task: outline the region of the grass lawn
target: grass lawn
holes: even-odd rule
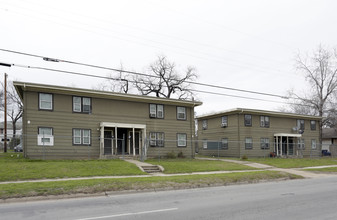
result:
[[[0,185],[0,199],[34,196],[59,195],[80,193],[89,194],[110,191],[138,190],[151,189],[171,189],[194,188],[210,186],[216,186],[233,184],[238,183],[252,183],[260,181],[280,179],[290,179],[301,178],[301,177],[287,173],[272,171],[252,171],[254,172],[240,173],[201,175],[175,176],[171,177],[138,177],[134,178],[112,179],[77,180],[69,181],[46,182],[24,183],[6,184]]]
[[[315,159],[305,158],[249,158],[248,161],[260,163],[269,165],[280,168],[300,168],[317,166],[332,165],[337,165],[337,158],[319,158]]]
[[[218,171],[225,171],[246,170],[252,170],[256,169],[243,165],[227,162],[222,161],[218,161],[190,159],[165,159],[157,160],[159,159],[154,159],[152,160],[147,160],[146,162],[164,167],[164,173],[168,174],[177,173],[190,173],[195,172]]]
[[[43,160],[31,160],[23,158],[21,153],[0,153],[0,181],[11,181],[33,179],[59,178],[76,177],[101,176],[114,176],[137,175],[146,175],[136,165],[120,160]]]

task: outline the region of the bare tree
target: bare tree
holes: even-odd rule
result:
[[[10,118],[12,123],[13,131],[13,139],[17,138],[16,137],[16,126],[18,121],[22,118],[23,110],[23,104],[16,91],[13,85],[13,82],[9,81],[8,83],[7,90],[7,114]],[[0,111],[4,111],[4,104],[3,93],[1,95]],[[3,91],[4,89],[4,84],[5,83],[1,82],[1,90]]]
[[[154,77],[146,76],[135,76],[133,80],[134,81],[134,85],[142,95],[148,95],[153,94],[157,97],[172,98],[173,95],[180,99],[186,99],[192,97],[193,93],[190,87],[189,81],[194,81],[197,77],[194,67],[187,67],[183,75],[179,75],[176,69],[176,65],[174,63],[167,60],[166,56],[159,56],[155,62],[150,65],[150,71]]]
[[[106,77],[110,78],[108,79],[94,87],[94,89],[106,91],[109,91],[123,93],[128,93],[130,90],[129,84],[131,79],[130,75],[122,71],[124,70],[122,63],[120,69],[121,71],[116,74],[110,74]]]
[[[328,115],[333,106],[337,85],[337,53],[336,49],[331,51],[327,49],[320,45],[314,52],[311,56],[303,56],[298,53],[296,60],[296,65],[297,69],[303,73],[307,82],[309,83],[310,89],[303,94],[298,94],[292,91],[290,94],[294,101],[293,105],[303,106],[301,107],[297,107],[297,111],[305,111],[315,115],[323,117]],[[327,119],[323,119],[320,123],[320,142],[321,144],[322,127],[325,123]],[[296,112],[301,113],[303,112]]]

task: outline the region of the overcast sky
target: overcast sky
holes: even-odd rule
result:
[[[306,90],[304,77],[294,67],[294,58],[297,53],[311,53],[320,44],[331,48],[336,46],[337,32],[335,26],[337,22],[337,1],[281,0],[277,1],[235,0],[231,1],[181,0],[160,1],[156,0],[98,0],[92,1],[78,0],[0,0],[0,48],[90,64],[118,68],[122,65],[127,70],[147,73],[149,64],[156,60],[158,55],[165,55],[182,71],[188,66],[196,67],[199,82],[252,91],[281,95],[285,95],[289,89],[299,90]],[[203,106],[196,108],[197,115],[239,107],[270,110],[277,110],[287,100],[227,90],[194,86],[195,89],[230,95],[261,99],[261,101],[235,97],[197,93],[197,99],[203,102]],[[1,80],[4,72],[8,73],[9,79],[29,82],[81,87],[90,89],[103,81],[101,80],[27,68],[13,67],[9,68],[0,66]],[[60,69],[105,76],[114,72],[68,64],[46,62],[39,58],[29,57],[0,51],[0,62]]]

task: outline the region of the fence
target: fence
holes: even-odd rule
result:
[[[250,138],[249,141],[228,141],[228,139],[214,140],[198,140],[196,144],[196,152],[201,155],[217,157],[240,157],[244,156],[259,157],[305,157],[316,158],[322,156],[321,145],[316,143],[309,146],[309,143],[281,143],[265,141],[262,137],[261,141],[253,141]]]
[[[310,143],[300,145],[296,143],[290,144],[279,143],[278,152],[276,150],[277,143],[273,142],[257,141],[246,142],[244,141],[228,141],[228,139],[214,140],[192,140],[188,139],[170,140],[164,138],[160,139],[149,139],[141,140],[141,136],[135,143],[136,147],[133,149],[133,138],[124,136],[116,139],[112,137],[106,138],[87,136],[71,136],[25,135],[26,142],[31,146],[27,149],[22,145],[23,135],[12,136],[8,134],[8,150],[13,151],[22,147],[26,150],[25,154],[31,158],[40,159],[95,159],[99,158],[103,155],[107,158],[132,156],[136,155],[142,160],[146,159],[146,156],[159,158],[174,157],[193,157],[195,153],[203,155],[218,157],[241,157],[245,155],[249,157],[268,157],[281,155],[287,157],[315,157],[322,156],[321,145],[310,146]],[[0,150],[3,151],[3,140],[0,143]],[[331,156],[337,156],[337,151]],[[101,146],[102,141],[104,146]]]

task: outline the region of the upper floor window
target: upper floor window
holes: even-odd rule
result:
[[[261,138],[261,149],[269,149],[269,138]]]
[[[73,129],[73,145],[90,145],[91,143],[91,130],[89,129]]]
[[[297,127],[298,129],[303,131],[305,128],[304,120],[302,119],[298,119],[297,122]]]
[[[208,120],[206,119],[202,121],[202,128],[203,130],[207,130],[208,126]]]
[[[228,138],[222,138],[221,143],[222,149],[228,149]]]
[[[85,97],[83,97],[73,96],[73,112],[74,112],[90,113],[91,111],[91,98]]]
[[[252,149],[253,147],[253,143],[252,138],[248,137],[245,139],[245,149]]]
[[[39,109],[44,110],[53,110],[53,94],[41,93],[39,93]]]
[[[177,143],[178,147],[186,147],[187,145],[187,134],[185,133],[178,133],[177,136]]]
[[[245,126],[252,126],[252,115],[250,115],[246,114],[245,116],[244,114],[244,122]]]
[[[263,127],[269,128],[270,124],[269,116],[260,116],[260,126]]]
[[[184,107],[177,107],[177,119],[180,120],[186,120],[186,108]]]
[[[164,118],[164,106],[160,104],[150,104],[150,118]]]
[[[228,125],[228,117],[226,116],[222,116],[221,119],[221,127],[227,127]]]
[[[162,132],[150,132],[150,146],[155,147],[164,147],[164,133]]]
[[[316,121],[312,120],[311,119],[310,124],[311,130],[316,130]]]

